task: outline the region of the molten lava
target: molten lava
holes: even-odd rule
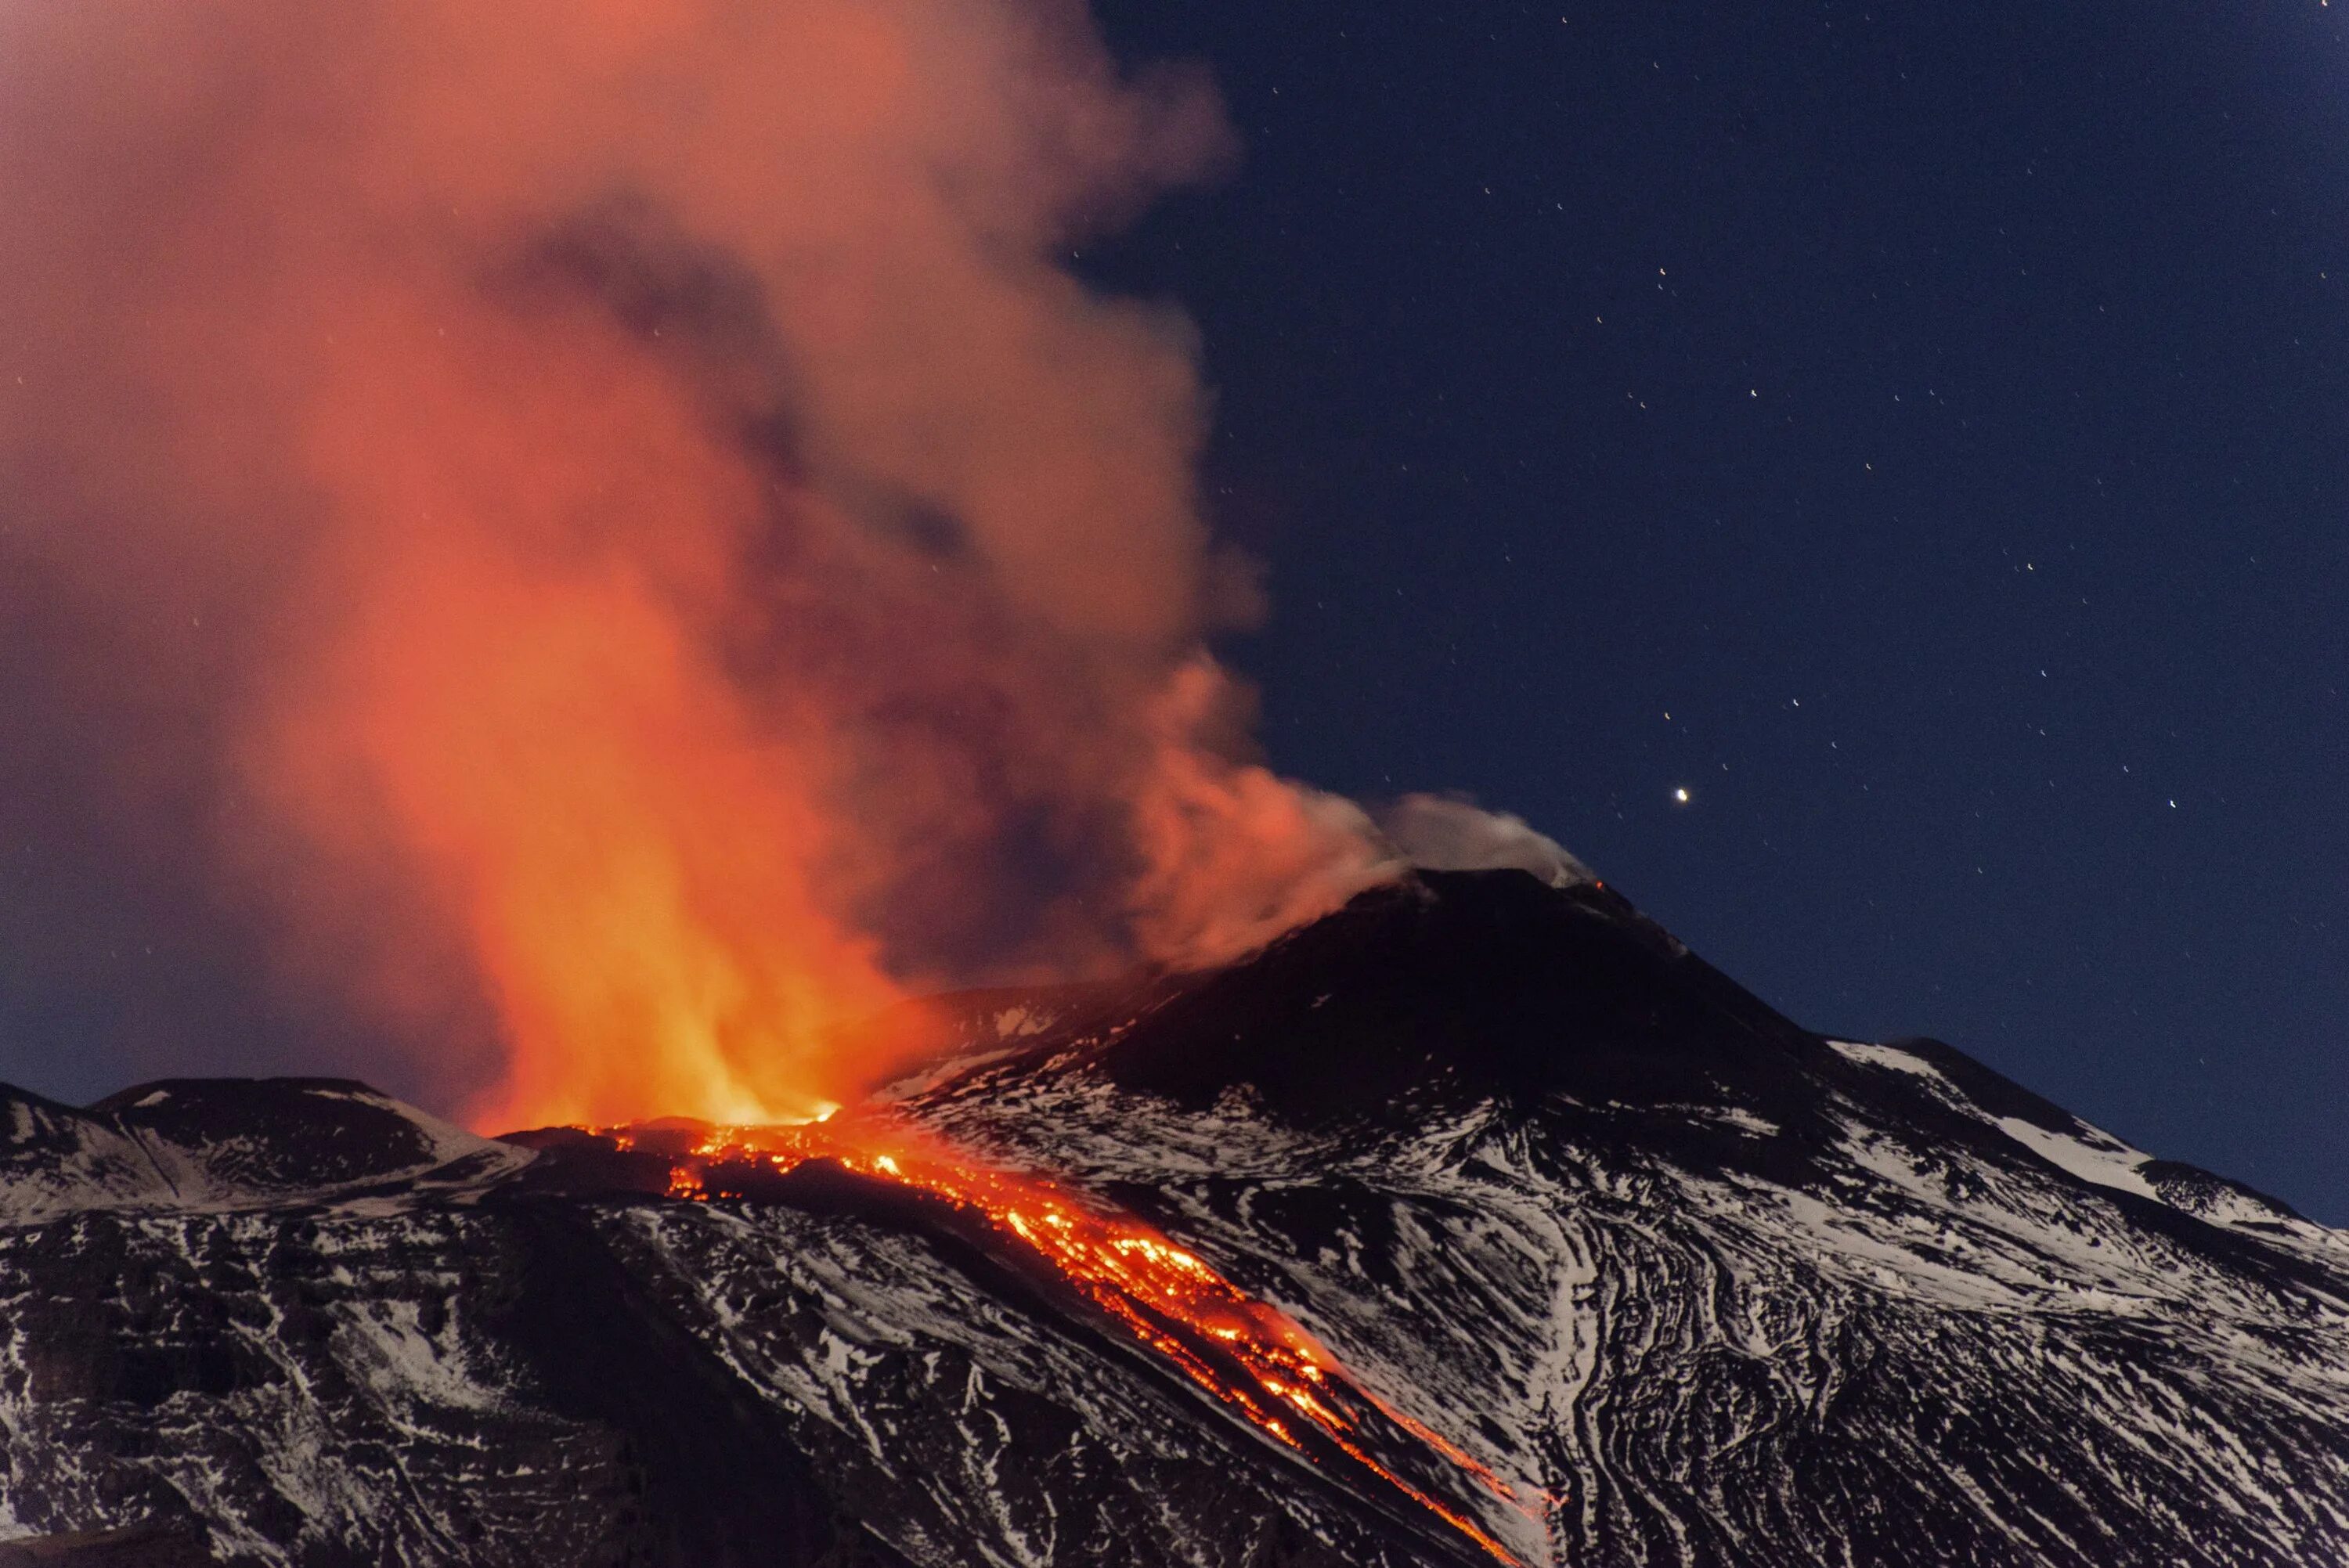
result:
[[[904,1123],[854,1116],[802,1125],[719,1128],[675,1161],[670,1196],[703,1202],[742,1193],[743,1187],[825,1160],[856,1175],[922,1192],[978,1220],[1261,1432],[1319,1463],[1330,1449],[1505,1563],[1521,1561],[1474,1521],[1372,1456],[1367,1428],[1383,1422],[1406,1434],[1537,1524],[1542,1518],[1508,1481],[1436,1432],[1381,1399],[1346,1372],[1328,1348],[1279,1310],[1246,1294],[1197,1255],[1130,1216],[1114,1212],[1050,1180],[978,1162]]]

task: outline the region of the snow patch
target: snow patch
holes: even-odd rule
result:
[[[2158,1201],[2161,1195],[2139,1171],[2152,1157],[2083,1123],[2085,1136],[2077,1137],[2047,1130],[2018,1118],[2006,1117],[1996,1123],[2005,1134],[2048,1161],[2082,1181]]]
[[[1936,1067],[1912,1053],[1894,1047],[1880,1044],[1830,1040],[1826,1043],[1848,1059],[1878,1068],[1902,1072],[1930,1080],[1951,1093],[1957,1093],[1956,1086]]]
[[[994,1015],[992,1022],[998,1038],[1005,1040],[1040,1033],[1055,1021],[1050,1016],[1024,1006],[1017,1006],[1000,1010]]]

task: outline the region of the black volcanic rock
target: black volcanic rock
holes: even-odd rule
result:
[[[166,1080],[81,1109],[0,1092],[0,1562],[506,1564],[1457,1564],[1495,1561],[1429,1502],[1485,1531],[1519,1562],[1584,1564],[2292,1565],[2349,1560],[2349,1241],[2224,1178],[2140,1153],[1940,1043],[1827,1041],[1779,1017],[1607,891],[1497,873],[1426,874],[1370,893],[1237,965],[1119,985],[966,994],[928,1010],[957,1053],[889,1090],[895,1109],[1009,1165],[1036,1169],[1136,1212],[1324,1340],[1382,1409],[1356,1440],[1406,1491],[1327,1443],[1278,1443],[977,1213],[833,1165],[712,1167],[709,1204],[667,1198],[670,1154],[700,1140],[695,1124],[478,1140],[345,1080]],[[1438,1438],[1501,1477],[1514,1504],[1442,1456]]]
[[[1246,1083],[1276,1110],[1304,1118],[1420,1113],[1423,1090],[1443,1084],[1454,1097],[1550,1091],[1648,1104],[1730,1093],[1777,1107],[1823,1047],[1694,955],[1618,895],[1596,884],[1553,889],[1525,872],[1435,872],[1366,891],[1333,915],[1285,937],[1252,961],[1201,977],[1139,1021],[1099,1057],[1101,1068],[1121,1085],[1204,1106],[1224,1089]]]
[[[97,1102],[88,1109],[124,1129],[187,1152],[220,1181],[243,1189],[314,1188],[409,1172],[433,1161],[436,1143],[411,1113],[357,1080],[327,1078],[285,1078],[265,1079],[164,1079],[133,1087]]]
[[[0,1568],[200,1568],[215,1561],[203,1530],[191,1520],[102,1531],[24,1538],[0,1544]]]

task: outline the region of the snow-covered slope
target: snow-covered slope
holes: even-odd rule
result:
[[[353,1080],[326,1078],[163,1080],[122,1091],[83,1111],[0,1085],[0,1223],[19,1225],[90,1211],[192,1212],[269,1207],[296,1201],[355,1205],[374,1197],[408,1202],[480,1190],[528,1163],[529,1151],[472,1135]]]
[[[1313,1332],[1395,1416],[1374,1457],[1529,1564],[2317,1564],[2349,1563],[2349,1240],[2220,1177],[2141,1154],[1940,1044],[1828,1042],[1778,1018],[1606,892],[1507,873],[1430,875],[1382,890],[1227,971],[1088,991],[965,998],[964,1054],[897,1085],[889,1102],[1005,1164],[1044,1171],[1145,1219]],[[199,1530],[218,1560],[259,1563],[1463,1563],[1495,1559],[1402,1493],[1272,1440],[953,1210],[813,1171],[756,1200],[672,1201],[658,1136],[627,1149],[577,1134],[486,1145],[348,1084],[149,1085],[82,1113],[14,1095],[0,1142],[0,1539],[119,1528]],[[1516,1507],[1440,1456],[1447,1444],[1506,1480]]]

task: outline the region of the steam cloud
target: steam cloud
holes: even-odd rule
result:
[[[1192,493],[1204,411],[1188,326],[1161,307],[1092,293],[1059,264],[1071,244],[1226,156],[1213,94],[1181,71],[1121,77],[1073,0],[78,0],[0,9],[0,692],[17,714],[0,829],[26,846],[6,948],[21,969],[142,999],[109,1022],[151,1058],[203,1020],[357,1018],[351,1051],[400,1052],[388,1075],[488,1124],[689,1112],[736,1119],[790,1113],[852,1090],[886,1042],[843,1053],[838,1031],[909,991],[978,975],[1092,972],[1140,958],[1196,963],[1247,948],[1392,871],[1395,849],[1352,804],[1279,779],[1248,758],[1246,700],[1204,648],[1258,611],[1247,571],[1213,547]],[[96,965],[76,944],[191,925],[212,934],[173,987]],[[1491,858],[1526,846],[1436,812],[1444,841]]]

